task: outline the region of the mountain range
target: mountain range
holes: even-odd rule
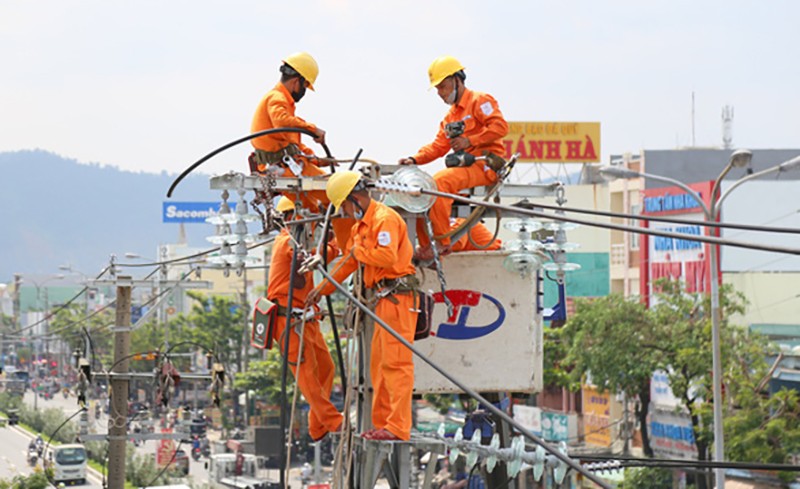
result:
[[[131,172],[95,163],[83,163],[41,150],[0,152],[0,207],[2,211],[0,238],[0,283],[12,282],[14,273],[33,274],[59,274],[59,266],[70,265],[72,269],[93,276],[106,266],[111,253],[121,257],[127,252],[136,253],[148,260],[154,258],[159,244],[177,242],[180,225],[162,223],[162,202],[167,201],[166,192],[176,175]],[[213,202],[219,199],[219,192],[209,190],[208,175],[192,174],[180,183],[179,201]],[[213,227],[206,224],[186,224],[186,235],[189,246],[210,247],[204,237],[213,234]]]

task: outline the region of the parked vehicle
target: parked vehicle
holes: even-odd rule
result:
[[[189,469],[190,465],[189,462],[189,457],[185,450],[179,448],[176,453],[174,462],[177,469],[179,471],[185,476],[189,474]]]
[[[207,464],[209,478],[208,483],[211,487],[217,489],[226,488],[239,489],[247,487],[254,489],[266,489],[276,484],[258,476],[258,459],[255,455],[238,453],[225,453],[211,455]]]
[[[44,457],[44,462],[45,468],[53,468],[53,478],[56,485],[61,482],[68,484],[71,483],[84,484],[86,479],[87,455],[85,448],[82,444],[64,444],[66,445],[49,446]]]

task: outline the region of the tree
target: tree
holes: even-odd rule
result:
[[[254,391],[257,396],[262,397],[270,404],[279,404],[281,400],[281,387],[282,357],[279,353],[278,348],[272,348],[267,354],[266,360],[260,361],[254,361],[250,363],[247,371],[237,373],[234,380],[234,388],[241,391],[246,391],[250,390]],[[287,381],[287,396],[290,400],[293,393],[293,379],[290,372]]]
[[[0,489],[45,489],[51,486],[44,472],[40,470],[28,476],[18,475],[9,480],[5,479],[0,479]]]
[[[577,311],[560,331],[559,337],[571,339],[564,362],[573,367],[570,376],[573,381],[578,381],[587,374],[591,374],[592,381],[601,391],[624,392],[627,399],[635,399],[635,415],[641,428],[644,453],[649,457],[653,456],[647,429],[647,419],[650,400],[650,380],[654,372],[663,365],[663,355],[658,343],[659,333],[647,310],[641,302],[626,299],[620,295],[615,294],[591,300],[578,300]]]
[[[86,357],[93,360],[93,368],[98,368],[98,364],[108,365],[112,358],[112,351],[111,344],[113,336],[109,326],[114,324],[114,308],[109,308],[100,310],[87,315],[83,304],[72,304],[58,310],[50,320],[50,331],[56,334],[69,345],[70,351],[80,350]],[[89,351],[85,351],[87,343],[87,332],[89,337]]]
[[[187,316],[179,316],[174,322],[182,331],[189,340],[213,352],[220,362],[226,366],[226,371],[231,372],[230,367],[235,365],[237,373],[242,371],[242,365],[244,341],[244,324],[245,312],[240,303],[229,297],[216,295],[208,296],[194,292],[187,292],[188,296],[195,301],[190,312]]]
[[[670,367],[667,372],[672,393],[678,398],[691,419],[698,460],[710,460],[713,438],[713,383],[712,368],[711,316],[710,297],[703,295],[685,293],[682,284],[676,281],[658,280],[657,285],[656,304],[651,311],[657,324],[665,333],[662,338],[662,351],[665,363]],[[721,286],[720,291],[720,339],[723,346],[721,360],[728,380],[733,376],[731,369],[741,370],[741,366],[733,365],[730,361],[736,353],[745,354],[741,350],[744,344],[735,340],[744,336],[735,334],[728,321],[729,316],[744,312],[743,297],[727,286]],[[704,484],[698,480],[700,488]]]
[[[624,480],[618,489],[673,489],[673,483],[672,470],[665,468],[647,467],[641,468],[626,468],[624,472]]]

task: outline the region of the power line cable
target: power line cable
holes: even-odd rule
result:
[[[800,255],[800,249],[736,241],[713,237],[663,231],[649,228],[645,228],[609,223],[601,223],[559,215],[551,214],[524,208],[492,203],[462,196],[428,189],[419,189],[420,193],[449,199],[473,205],[541,218],[615,230],[623,231],[688,241],[695,241],[717,245],[722,245],[742,248],[796,255]],[[639,217],[631,217],[637,219]]]
[[[528,203],[523,206],[526,208],[539,208],[549,210],[553,210],[599,216],[647,221],[673,223],[678,224],[693,225],[712,228],[734,229],[748,231],[779,233],[794,234],[800,234],[800,228],[794,227],[770,227],[762,225],[757,225],[703,221],[662,216],[656,216],[644,214],[632,214],[559,206],[537,203]],[[515,205],[523,205],[519,203]]]
[[[33,328],[40,324],[47,322],[51,318],[55,316],[58,312],[66,308],[76,300],[83,294],[88,292],[90,286],[86,286],[82,289],[70,299],[66,302],[60,305],[53,311],[40,320],[32,324],[18,330],[12,334],[16,334]],[[105,267],[95,279],[96,280],[101,278],[111,267]]]

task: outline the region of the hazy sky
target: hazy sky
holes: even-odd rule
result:
[[[315,88],[298,106],[298,114],[328,131],[328,144],[337,157],[351,157],[361,147],[365,156],[392,163],[431,140],[447,107],[427,87],[427,65],[440,54],[453,54],[467,67],[467,86],[494,94],[508,121],[601,121],[603,161],[612,153],[683,146],[691,143],[691,93],[696,93],[696,145],[721,145],[720,112],[724,105],[735,106],[734,145],[752,148],[800,147],[800,62],[800,43],[797,32],[800,1],[624,1],[498,2],[461,0],[457,2],[371,1],[122,1],[4,0],[0,6],[0,151],[40,148],[82,161],[114,165],[127,170],[176,173],[217,146],[247,134],[254,108],[264,92],[276,83],[281,57],[300,49],[312,53],[322,69]],[[245,170],[249,145],[222,154],[203,167],[206,172]]]

